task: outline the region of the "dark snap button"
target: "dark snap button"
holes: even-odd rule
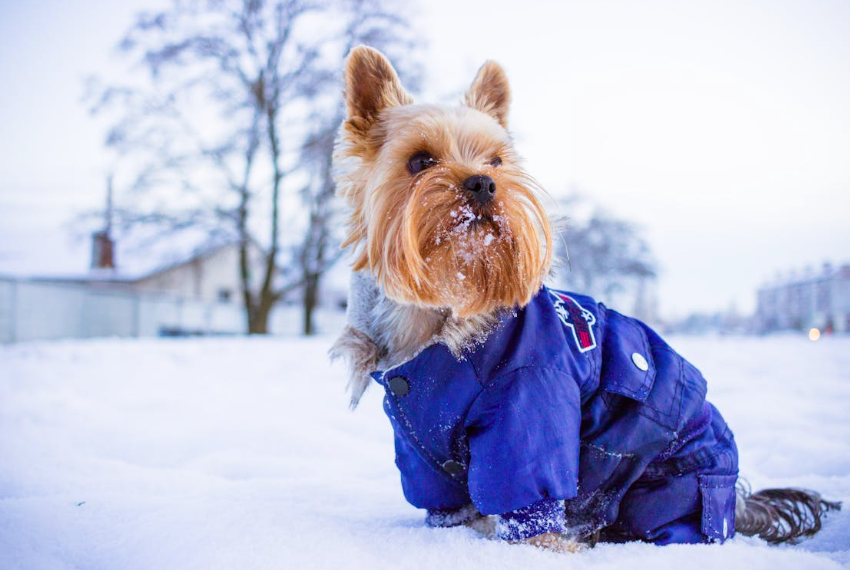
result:
[[[398,397],[402,397],[406,395],[410,391],[410,387],[408,381],[404,378],[400,376],[395,376],[389,380],[389,387],[392,393]]]
[[[464,470],[464,466],[460,463],[456,461],[452,460],[448,460],[442,464],[442,468],[451,475],[457,475],[461,474]]]

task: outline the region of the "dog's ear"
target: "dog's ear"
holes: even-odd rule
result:
[[[499,64],[493,61],[487,61],[479,70],[476,77],[464,98],[465,104],[470,107],[477,109],[494,117],[503,127],[507,128],[507,120],[510,101],[510,91],[506,74]]]
[[[414,100],[403,88],[393,67],[384,55],[377,50],[366,46],[358,46],[351,51],[347,60],[345,76],[345,95],[349,120],[360,124],[359,126],[367,128],[372,125],[382,110],[389,107],[411,104]]]

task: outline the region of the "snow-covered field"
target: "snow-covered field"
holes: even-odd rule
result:
[[[647,544],[603,545],[577,555],[562,555],[485,540],[467,529],[430,529],[423,526],[423,514],[404,502],[393,459],[390,427],[381,410],[378,390],[370,390],[357,412],[347,410],[342,367],[327,364],[328,339],[238,339],[62,342],[0,347],[0,569],[110,569],[425,568],[693,569],[772,569],[835,568],[850,565],[850,514],[847,509],[829,518],[820,536],[796,546],[771,547],[757,540],[740,537],[724,545],[655,547]],[[675,338],[671,342],[709,378],[709,396],[734,428],[741,453],[741,471],[755,487],[796,485],[815,488],[850,505],[850,338],[827,338],[815,343],[801,337],[768,338]]]

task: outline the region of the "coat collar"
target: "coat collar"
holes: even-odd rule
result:
[[[372,379],[370,373],[376,370],[393,368],[411,360],[432,344],[443,343],[456,359],[462,359],[465,351],[484,342],[500,320],[500,312],[463,319],[453,317],[448,310],[400,304],[388,298],[368,270],[352,273],[347,310],[347,324],[330,351],[332,358],[343,357],[349,364],[349,380],[348,387],[351,394],[351,407],[355,408]]]

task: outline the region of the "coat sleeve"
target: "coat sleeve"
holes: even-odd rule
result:
[[[482,514],[500,514],[526,507],[544,499],[565,500],[576,496],[579,453],[579,438],[581,417],[579,387],[571,376],[558,370],[540,367],[524,367],[500,376],[485,388],[472,405],[466,421],[470,450],[468,485],[471,500]]]
[[[418,508],[433,509],[447,511],[453,511],[469,504],[470,500],[466,489],[462,484],[451,479],[446,473],[440,472],[423,459],[407,441],[396,430],[395,439],[396,464],[401,474],[402,490],[407,501]]]

